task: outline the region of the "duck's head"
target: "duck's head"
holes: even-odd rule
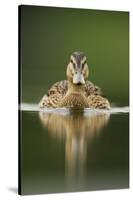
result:
[[[67,67],[67,77],[68,81],[69,81],[74,84],[77,85],[81,85],[85,84],[85,81],[88,77],[89,71],[88,66],[86,61],[86,57],[84,53],[82,52],[74,52],[70,57],[70,61]]]

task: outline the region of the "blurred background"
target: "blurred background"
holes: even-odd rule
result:
[[[28,6],[23,5],[21,8],[21,56],[22,88],[22,102],[34,103],[38,103],[43,96],[54,82],[61,80],[66,79],[66,67],[69,61],[69,58],[72,52],[77,51],[83,51],[86,55],[88,60],[88,64],[90,68],[90,73],[89,80],[100,86],[110,101],[120,106],[128,105],[129,81],[129,12],[91,10],[81,9],[59,8]]]

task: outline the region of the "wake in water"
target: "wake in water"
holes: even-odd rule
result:
[[[26,103],[22,103],[19,107],[20,110],[23,111],[32,111],[36,112],[41,111],[47,113],[56,113],[64,115],[69,115],[70,113],[70,109],[68,108],[49,108],[39,109],[38,104],[32,104]],[[113,107],[109,110],[98,109],[86,108],[84,110],[84,114],[88,116],[88,115],[102,113],[116,114],[121,113],[129,113],[129,106],[124,106],[126,107]],[[74,111],[77,112],[77,110]]]

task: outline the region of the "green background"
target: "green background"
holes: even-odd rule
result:
[[[119,106],[128,105],[129,69],[129,13],[127,12],[105,11],[81,9],[59,8],[32,6],[25,6],[23,5],[19,8],[21,9],[20,20],[21,59],[22,91],[22,102],[34,103],[38,103],[44,93],[46,93],[50,86],[55,82],[61,80],[66,79],[66,67],[69,61],[69,58],[72,52],[77,51],[82,51],[86,54],[90,71],[89,80],[100,86],[109,100]]]

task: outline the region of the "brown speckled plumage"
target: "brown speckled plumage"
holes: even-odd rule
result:
[[[86,65],[81,69],[79,63],[77,68],[75,70],[75,65],[73,68],[73,63],[70,63],[67,68],[67,76],[68,80],[66,80],[60,81],[54,84],[53,85],[48,91],[46,95],[44,95],[39,104],[39,108],[50,107],[56,108],[60,107],[64,107],[85,108],[91,108],[108,109],[110,108],[110,104],[108,100],[104,97],[103,96],[101,89],[97,86],[96,86],[91,82],[85,79],[88,77],[88,68],[87,64],[83,64]],[[79,62],[80,57],[85,60],[83,56],[78,57],[78,54],[77,56],[78,64]],[[78,72],[79,73],[78,78],[76,77]],[[81,83],[79,82],[78,81],[81,81]],[[76,57],[72,58],[75,59],[75,58]],[[77,82],[75,83],[76,80]]]

